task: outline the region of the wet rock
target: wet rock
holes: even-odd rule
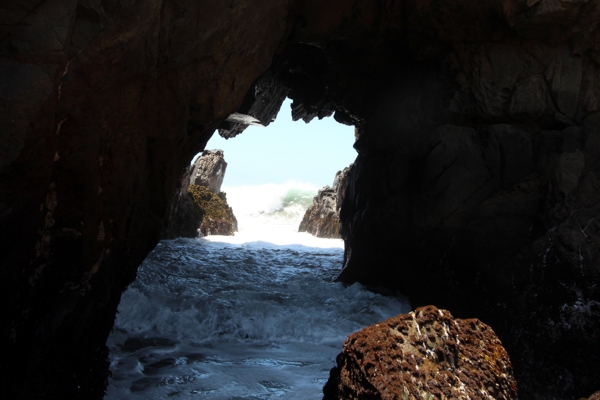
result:
[[[349,336],[344,343],[343,352],[337,356],[337,366],[332,369],[330,378],[324,389],[324,400],[343,399],[457,399],[462,398],[517,399],[517,387],[509,357],[499,339],[491,328],[477,319],[456,319],[447,311],[429,305],[418,309],[411,313],[395,317],[363,329]]]
[[[338,213],[336,209],[336,193],[333,188],[326,186],[319,190],[311,205],[307,210],[300,224],[298,232],[308,232],[317,237],[328,238],[340,238],[339,227],[340,223]]]
[[[232,235],[237,229],[237,220],[227,203],[226,194],[220,191],[226,170],[227,163],[225,162],[222,150],[205,150],[190,167],[186,167],[173,200],[168,224],[163,232],[163,238],[170,239],[181,237],[195,238],[198,234],[205,235]],[[203,186],[206,190],[198,188]]]
[[[343,170],[337,172],[334,181],[333,187],[326,186],[319,190],[317,195],[314,197],[313,202],[306,212],[299,226],[299,232],[308,232],[317,237],[326,238],[340,238],[340,227],[339,212],[342,205],[345,193],[345,189],[347,185],[346,180],[348,176],[348,172],[352,168],[352,164]]]
[[[234,215],[232,210],[225,201],[206,187],[197,185],[190,185],[189,189],[189,193],[192,197],[194,203],[202,210],[202,221],[198,229],[202,236],[213,235],[223,235],[232,236],[237,229],[237,220]]]

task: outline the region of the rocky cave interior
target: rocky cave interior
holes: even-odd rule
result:
[[[597,96],[600,91],[600,4],[584,0],[405,1],[294,0],[265,3],[249,0],[207,2],[186,0],[158,1],[43,0],[0,4],[0,228],[2,369],[9,398],[102,398],[108,372],[106,342],[122,292],[135,278],[137,268],[163,235],[182,170],[218,129],[225,138],[240,134],[244,127],[224,120],[235,111],[268,124],[287,95],[292,99],[294,120],[333,115],[338,122],[356,127],[358,156],[341,212],[342,234],[346,246],[341,281],[390,286],[408,295],[414,306],[433,304],[459,317],[478,318],[494,328],[512,359],[521,399],[579,398],[599,389],[600,375],[600,262],[600,113]],[[75,376],[75,369],[91,372]]]

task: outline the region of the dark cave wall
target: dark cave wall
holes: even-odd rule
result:
[[[525,40],[518,31],[501,27],[487,42],[452,44],[439,62],[418,61],[401,69],[364,122],[357,147],[360,152],[342,211],[342,232],[346,245],[345,265],[339,280],[394,287],[409,296],[414,305],[436,304],[464,316],[475,316],[494,327],[512,357],[521,398],[578,398],[594,391],[600,376],[596,367],[600,359],[600,348],[597,335],[600,324],[599,260],[600,254],[600,183],[598,176],[599,115],[597,106],[600,78],[595,52],[578,50],[575,38]],[[545,23],[561,25],[555,12]]]
[[[427,92],[428,82],[422,82],[418,91],[406,91],[410,84],[390,88],[400,100],[416,106],[411,115],[422,130],[418,135],[403,135],[403,114],[393,111],[372,118],[361,136],[353,186],[349,189],[341,216],[346,247],[345,266],[339,279],[394,287],[409,295],[414,305],[438,304],[462,315],[476,316],[494,327],[511,355],[522,396],[530,399],[535,392],[542,398],[569,398],[591,392],[600,377],[588,367],[597,364],[599,353],[597,337],[600,309],[598,288],[600,245],[600,226],[596,220],[600,207],[596,141],[598,114],[583,114],[571,125],[522,123],[507,116],[505,123],[460,124],[451,116],[439,126],[431,127],[426,109],[437,109],[438,102]],[[428,78],[429,85],[438,86],[438,76]],[[393,102],[385,102],[379,110],[394,108]]]
[[[17,398],[94,397],[102,393],[107,371],[105,341],[111,328],[121,293],[134,278],[137,267],[159,239],[169,204],[181,171],[210,137],[220,120],[236,110],[254,79],[267,68],[286,33],[289,3],[168,1],[50,1],[4,2],[0,7],[0,105],[2,117],[0,121],[0,253],[3,317],[1,322],[2,348],[1,375],[9,377],[8,396]]]
[[[341,21],[332,39],[322,42],[320,51],[304,49],[308,54],[286,77],[297,119],[334,111],[337,120],[357,125],[360,137],[355,146],[359,153],[342,210],[342,232],[346,245],[345,264],[339,280],[391,287],[409,295],[414,306],[433,304],[450,309],[459,316],[480,318],[495,329],[511,354],[522,398],[579,398],[596,390],[600,349],[597,333],[600,327],[600,262],[600,182],[598,178],[599,109],[598,3],[586,2],[494,2],[476,3],[463,1],[447,5],[441,2],[387,4],[388,14],[355,8],[350,27]],[[310,84],[325,87],[320,97]],[[321,40],[321,35],[304,37],[305,41]]]
[[[359,155],[341,212],[347,253],[341,280],[387,285],[410,294],[414,304],[434,303],[460,317],[478,317],[495,329],[512,357],[522,398],[561,398],[592,393],[598,380],[598,309],[599,181],[600,132],[597,100],[600,54],[598,2],[581,0],[407,1],[308,0],[283,2],[233,1],[47,1],[3,2],[0,9],[0,279],[5,319],[1,320],[2,371],[12,378],[8,394],[24,397],[95,397],[102,391],[107,371],[105,343],[122,290],[134,279],[137,267],[159,239],[182,170],[232,111],[249,111],[253,102],[265,102],[257,108],[269,119],[286,93],[294,100],[292,116],[306,120],[333,114],[338,121],[357,126]]]

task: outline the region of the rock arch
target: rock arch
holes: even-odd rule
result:
[[[403,1],[309,0],[266,2],[247,0],[209,2],[195,1],[46,0],[39,2],[13,2],[0,5],[0,251],[3,317],[0,326],[4,375],[12,374],[12,394],[26,396],[91,397],[102,392],[107,371],[105,343],[122,290],[134,279],[137,266],[158,241],[181,170],[218,129],[233,136],[241,129],[223,120],[235,112],[249,113],[268,123],[286,93],[294,100],[293,116],[307,120],[333,113],[337,121],[357,126],[359,155],[341,214],[346,251],[342,280],[378,284],[385,282],[410,294],[415,305],[431,303],[448,308],[458,317],[479,317],[495,329],[513,358],[522,397],[572,397],[591,393],[598,381],[599,329],[600,190],[598,182],[600,147],[598,100],[600,74],[599,3],[585,0]]]

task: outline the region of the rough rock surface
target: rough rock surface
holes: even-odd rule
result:
[[[600,400],[600,391],[599,391],[595,393],[588,398],[588,400]]]
[[[191,166],[185,168],[171,204],[171,209],[168,217],[168,221],[162,235],[163,239],[171,239],[179,237],[195,238],[199,232],[203,235],[232,235],[237,229],[237,221],[226,201],[226,195],[220,191],[221,186],[225,175],[227,163],[225,162],[222,150],[205,150]],[[205,186],[214,196],[207,195],[202,190],[202,196],[198,197],[198,189],[190,190],[192,185]]]
[[[193,184],[207,187],[212,193],[219,194],[221,191],[221,186],[226,172],[227,164],[224,159],[224,155],[222,150],[204,150],[201,155],[192,166],[191,179],[190,184]]]
[[[293,99],[292,117],[308,121],[333,114],[337,121],[357,127],[359,153],[340,215],[346,254],[341,280],[391,286],[408,294],[415,305],[435,304],[452,310],[458,316],[474,316],[492,326],[511,355],[522,399],[580,398],[598,389],[600,356],[600,220],[600,66],[600,2],[587,0],[394,1],[316,0],[274,1],[138,0],[43,0],[0,2],[0,303],[4,317],[0,321],[0,375],[7,378],[6,398],[101,398],[108,371],[106,342],[122,292],[135,277],[136,269],[161,237],[182,170],[205,145],[217,128],[227,137],[241,130],[224,120],[234,112],[254,114],[263,124],[272,120],[286,94]]]
[[[340,238],[340,224],[339,213],[342,205],[347,184],[346,180],[350,169],[352,168],[352,164],[343,170],[337,172],[334,180],[333,187],[326,186],[319,190],[317,195],[314,197],[313,202],[306,212],[299,226],[299,232],[308,232],[317,237],[326,238]]]
[[[225,198],[221,198],[206,187],[192,184],[189,188],[189,193],[193,199],[193,201],[202,212],[202,219],[198,229],[202,236],[213,235],[221,235],[232,236],[237,229],[237,220],[233,213],[232,209],[228,205]]]
[[[319,189],[317,194],[313,199],[311,206],[307,209],[299,226],[298,232],[308,232],[314,236],[324,238],[340,238],[339,230],[340,226],[339,214],[336,208],[336,193],[334,189],[325,185],[322,189]]]
[[[345,399],[442,399],[515,399],[518,395],[510,359],[501,342],[491,328],[477,319],[456,319],[447,311],[428,306],[417,309],[413,312],[395,317],[363,329],[349,336],[344,343],[342,352],[337,356],[337,366],[332,369],[330,378],[324,389],[324,400]]]

